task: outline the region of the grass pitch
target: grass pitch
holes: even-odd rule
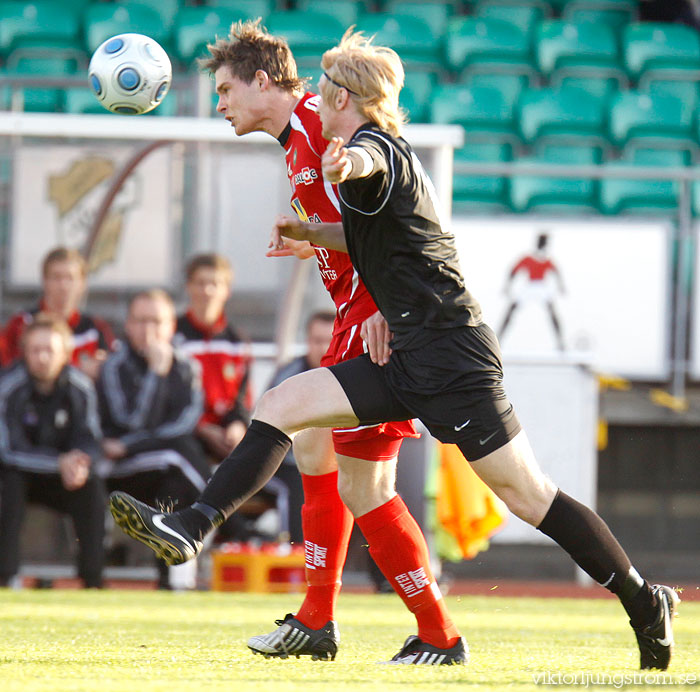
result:
[[[380,690],[501,690],[512,686],[520,690],[551,689],[553,679],[563,682],[586,674],[611,676],[611,686],[638,671],[638,651],[623,611],[616,601],[482,597],[448,597],[449,609],[470,644],[471,662],[466,666],[379,666],[375,662],[389,659],[415,629],[412,618],[395,595],[341,595],[338,613],[342,641],[336,662],[311,662],[309,658],[276,660],[253,656],[246,647],[247,637],[274,629],[273,621],[300,604],[299,595],[271,595],[113,591],[0,591],[0,688],[5,692],[83,690],[91,692],[172,692],[176,691],[241,692]],[[676,623],[676,655],[667,676],[677,682],[692,674],[700,680],[700,602],[682,603]]]

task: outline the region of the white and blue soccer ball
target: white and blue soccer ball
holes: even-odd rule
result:
[[[89,83],[97,98],[106,109],[115,113],[133,115],[147,113],[159,105],[169,90],[172,79],[172,68],[170,60],[164,49],[153,39],[145,35],[133,33],[124,33],[112,37],[103,42],[95,51],[91,59],[88,70]]]

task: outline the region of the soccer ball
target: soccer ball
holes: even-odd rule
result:
[[[162,101],[169,89],[172,78],[172,67],[167,53],[156,41],[145,35],[133,33],[124,33],[109,38],[96,49],[91,59],[88,70],[89,83],[99,101],[106,109],[115,113],[132,115],[146,113],[154,109]]]

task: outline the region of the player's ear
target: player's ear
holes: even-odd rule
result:
[[[349,92],[344,88],[339,88],[337,91],[335,101],[336,110],[341,110],[345,107],[349,100]]]
[[[271,83],[269,76],[264,70],[258,69],[255,74],[255,79],[258,85],[261,90],[267,89]]]

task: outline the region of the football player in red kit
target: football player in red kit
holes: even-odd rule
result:
[[[293,448],[302,477],[305,497],[302,518],[305,539],[307,594],[296,616],[288,615],[272,633],[251,638],[248,646],[255,652],[270,656],[307,655],[318,658],[334,658],[339,638],[334,613],[354,515],[368,542],[374,560],[417,619],[420,637],[441,649],[452,645],[459,638],[430,569],[428,552],[423,534],[392,485],[384,489],[380,506],[359,503],[346,509],[338,489],[338,465],[342,464],[347,479],[365,470],[368,463],[395,466],[402,439],[417,436],[412,422],[407,421],[332,430],[332,455],[327,432],[316,428],[297,435]],[[322,180],[321,157],[327,146],[317,112],[318,96],[306,92],[287,42],[264,32],[256,21],[234,24],[228,39],[220,39],[208,47],[210,56],[202,61],[202,67],[214,75],[219,99],[217,109],[231,124],[238,135],[261,130],[277,138],[285,152],[286,167],[292,190],[291,205],[301,219],[319,222],[340,222],[340,207],[335,187]],[[335,304],[337,313],[332,343],[321,365],[330,365],[361,355],[367,346],[376,363],[389,360],[388,328],[351,263],[347,253],[308,245],[288,250],[302,256],[315,253],[322,279]],[[420,574],[423,587],[407,591],[402,586],[408,574]]]

